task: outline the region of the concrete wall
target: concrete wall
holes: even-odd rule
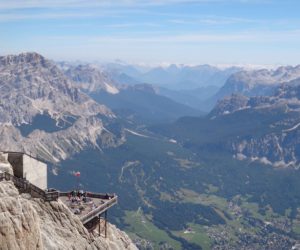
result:
[[[8,160],[11,165],[12,165],[14,174],[15,176],[20,178],[24,178],[23,171],[23,154],[21,153],[9,152],[8,155]]]
[[[23,171],[24,179],[25,177],[28,181],[42,189],[46,189],[47,187],[47,165],[44,163],[35,159],[30,157],[30,156],[24,154],[23,157]]]
[[[12,165],[14,174],[17,177],[22,178],[26,178],[28,181],[42,189],[46,189],[47,187],[47,164],[44,163],[26,154],[17,152],[8,152],[8,160],[11,165]]]

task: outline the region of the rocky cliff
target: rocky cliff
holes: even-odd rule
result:
[[[115,85],[114,80],[110,77],[108,73],[104,71],[99,67],[88,64],[84,65],[72,66],[67,67],[69,68],[64,73],[73,81],[77,83],[80,88],[86,92],[93,92],[104,91],[111,94],[115,94],[120,93],[118,89]]]
[[[108,238],[101,237],[97,232],[90,234],[82,224],[78,217],[71,212],[61,201],[45,202],[40,199],[33,198],[28,194],[20,194],[12,182],[2,181],[0,184],[0,248],[4,250],[16,250],[20,249],[24,250],[45,249],[61,250],[78,249],[111,249],[118,250],[124,249],[133,250],[137,249],[128,236],[111,224],[108,224]],[[7,171],[9,163],[1,156],[1,165],[5,165]]]
[[[31,152],[49,161],[57,162],[68,157],[73,154],[80,152],[83,148],[90,147],[102,148],[114,146],[122,143],[121,131],[118,131],[118,136],[109,130],[109,126],[115,119],[115,115],[105,106],[97,103],[77,88],[73,82],[65,76],[63,72],[51,61],[36,53],[21,53],[23,54],[4,56],[0,57],[0,132],[1,148],[6,150]]]
[[[263,69],[257,70],[241,71],[231,75],[228,79],[224,85],[216,94],[213,98],[215,101],[221,99],[226,96],[229,96],[234,93],[238,93],[247,96],[273,95],[277,87],[283,83],[291,81],[300,77],[300,65],[294,67],[289,66],[283,67],[283,66],[276,69],[271,70]]]
[[[248,97],[241,95],[234,94],[221,100],[212,111],[210,115],[211,119],[218,117],[222,120],[233,120],[237,124],[244,128],[241,132],[227,139],[227,146],[235,155],[236,159],[245,159],[258,160],[263,163],[272,165],[276,167],[285,167],[290,166],[299,168],[300,164],[299,145],[300,138],[299,134],[300,122],[299,118],[300,104],[300,77],[289,82],[283,83],[274,89],[274,94],[270,96],[264,96]]]

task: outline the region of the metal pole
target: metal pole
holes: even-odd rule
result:
[[[105,238],[107,238],[107,209],[105,212]]]
[[[101,215],[99,215],[99,234],[101,237]]]

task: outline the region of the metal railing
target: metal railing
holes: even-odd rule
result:
[[[101,193],[86,192],[86,196],[92,198],[96,198],[106,200],[107,200],[111,199],[117,196],[115,194]],[[71,194],[71,190],[70,192],[59,192],[59,196],[61,197],[63,196],[67,196]]]
[[[58,199],[59,195],[59,191],[47,191],[43,190],[31,183],[27,180],[22,178],[19,178],[6,172],[2,172],[4,173],[0,173],[0,180],[12,181],[17,188],[22,192],[29,193],[32,197],[37,198],[41,198],[46,201],[55,201]]]
[[[88,222],[93,218],[97,216],[102,214],[103,213],[111,207],[116,204],[117,204],[117,196],[114,197],[110,199],[106,202],[103,204],[99,206],[95,209],[91,211],[87,214],[81,217],[80,218],[83,224],[87,223]]]
[[[67,196],[72,192],[59,192],[59,197],[66,196]]]
[[[105,193],[107,194],[101,193],[96,193],[88,192],[87,195],[87,197],[93,198],[104,199],[104,200],[107,199],[107,200],[116,197],[116,195],[115,194],[111,194]]]
[[[86,192],[86,197],[93,198],[104,200],[104,203],[98,206],[94,209],[88,213],[82,216],[80,216],[80,218],[83,224],[85,224],[87,223],[97,216],[102,214],[103,213],[111,207],[116,204],[117,204],[118,198],[116,194],[100,193],[98,193]],[[71,192],[72,191],[68,192],[59,192],[59,196],[61,197],[66,196],[70,196]]]

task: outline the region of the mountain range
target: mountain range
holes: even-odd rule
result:
[[[278,68],[270,70],[266,69],[255,70],[249,71],[241,71],[231,75],[226,82],[222,88],[212,97],[214,100],[218,100],[230,95],[234,93],[239,93],[248,96],[261,96],[270,95],[274,94],[275,89],[282,83],[291,81],[300,77],[300,65],[294,67],[290,66],[282,66]]]
[[[74,67],[71,66],[64,72],[82,91],[86,93],[96,101],[101,104],[104,104],[120,116],[127,119],[146,124],[151,124],[159,122],[163,122],[174,121],[182,116],[189,115],[199,115],[204,114],[200,110],[180,103],[160,94],[158,88],[149,84],[125,84],[115,79],[113,75],[99,67],[91,65],[79,65]]]
[[[274,73],[274,79],[268,78],[268,83],[272,90],[273,94],[263,95],[246,96],[249,92],[243,93],[244,89],[220,100],[210,113],[206,117],[200,118],[182,118],[173,124],[169,125],[162,129],[169,136],[179,141],[192,147],[200,148],[214,145],[233,154],[238,159],[242,160],[249,159],[254,161],[258,160],[264,163],[277,167],[283,167],[292,166],[298,169],[299,165],[300,155],[298,149],[299,138],[297,129],[299,125],[300,81],[300,77],[285,83],[278,83],[276,79],[278,75]],[[298,75],[293,73],[297,68],[289,68],[292,70],[286,79],[292,79]],[[233,81],[229,79],[224,88]],[[238,83],[243,87],[243,82]],[[252,79],[255,87],[255,79]],[[237,78],[233,74],[232,78]],[[252,73],[256,75],[257,71]]]
[[[241,67],[230,67],[223,69],[209,65],[199,65],[195,66],[181,65],[172,64],[167,66],[162,66],[151,68],[147,68],[142,70],[133,66],[129,67],[128,65],[113,64],[105,67],[115,72],[113,73],[125,74],[133,78],[142,83],[152,84],[156,86],[164,87],[173,90],[181,90],[194,89],[202,87],[212,86],[222,86],[230,75],[241,70]]]
[[[143,68],[132,65],[115,63],[113,64],[102,65],[103,69],[107,72],[116,83],[132,85],[146,83],[155,86],[157,93],[161,95],[169,98],[176,102],[192,107],[192,108],[209,112],[219,100],[234,93],[239,93],[248,96],[271,95],[279,84],[290,81],[299,77],[300,66],[283,66],[272,69],[265,69],[263,68],[254,70],[248,67],[228,67],[224,69],[208,65],[189,66],[187,65],[174,65],[156,67],[152,68],[146,67]]]
[[[215,100],[216,104],[206,115],[195,109],[162,95],[160,86],[141,82],[134,74],[145,74],[149,69],[139,69],[126,65],[126,70],[131,72],[131,76],[124,70],[123,74],[129,82],[121,82],[120,71],[97,65],[83,64],[56,63],[36,53],[24,53],[0,57],[0,85],[1,89],[0,118],[0,137],[2,149],[30,152],[49,162],[49,185],[62,190],[72,189],[76,181],[71,173],[81,171],[80,184],[83,189],[96,192],[100,190],[118,193],[119,203],[111,212],[111,220],[128,233],[140,249],[290,249],[299,242],[300,215],[298,209],[300,205],[299,185],[299,109],[300,97],[298,67],[286,67],[275,70],[246,71],[239,69],[219,84],[220,91],[230,87],[225,96]],[[250,92],[258,85],[272,86],[271,92]],[[166,91],[185,92],[189,97],[191,92],[198,96],[195,89],[181,90]],[[177,66],[169,69],[170,73],[178,70]],[[210,94],[210,99],[218,90],[214,89]]]

